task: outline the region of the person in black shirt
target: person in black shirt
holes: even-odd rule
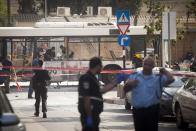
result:
[[[84,74],[80,77],[79,82],[78,91],[79,95],[78,109],[80,114],[80,118],[82,127],[82,131],[99,131],[99,127],[100,119],[99,115],[103,110],[103,101],[102,94],[114,88],[117,84],[116,80],[115,80],[109,84],[102,88],[100,88],[99,82],[97,78],[96,79],[96,75],[100,73],[102,69],[102,63],[99,57],[94,57],[90,59],[89,68],[89,70]]]
[[[48,49],[44,55],[44,59],[47,61],[50,61],[54,59],[56,55],[55,52],[55,47],[50,48],[52,49]]]
[[[195,62],[194,60],[190,66],[190,71],[195,72],[196,72],[196,59]]]
[[[42,106],[43,118],[47,118],[46,112],[47,112],[46,104],[47,98],[47,90],[46,85],[47,87],[47,81],[51,80],[50,79],[50,77],[47,70],[35,70],[35,75],[33,77],[32,84],[33,82],[33,87],[35,91],[35,100],[36,98],[35,107],[35,111],[34,116],[39,116],[39,109],[40,103],[40,99],[42,99]],[[38,64],[41,68],[43,64],[43,62],[44,61],[40,60],[39,59]]]
[[[74,56],[74,52],[66,47],[65,48],[62,44],[60,47],[62,53],[62,57],[63,59],[66,58],[73,58]]]

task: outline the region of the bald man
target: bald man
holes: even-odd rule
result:
[[[143,61],[143,70],[133,74],[129,76],[126,82],[126,88],[128,88],[128,90],[132,90],[132,94],[131,103],[133,107],[133,115],[134,121],[135,131],[158,131],[159,107],[160,100],[163,86],[167,85],[173,82],[175,80],[174,79],[171,73],[164,69],[161,69],[159,74],[154,74],[153,71],[152,71],[155,65],[153,58],[149,57],[146,57]]]

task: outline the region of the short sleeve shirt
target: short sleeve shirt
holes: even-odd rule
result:
[[[5,66],[12,66],[12,62],[6,59],[5,59],[3,60],[2,61],[2,65]],[[11,68],[2,68],[2,70],[6,71],[10,71]]]
[[[160,98],[162,91],[162,89],[165,84],[167,80],[167,77],[164,75],[161,76],[158,74],[144,75],[141,70],[140,72],[136,73],[132,75],[130,75],[128,79],[132,79],[137,80],[139,81],[136,87],[133,88],[132,93],[131,104],[132,102],[133,107],[138,108],[148,107],[152,105],[157,104],[160,102]]]
[[[36,82],[40,83],[44,83],[46,80],[50,80],[51,79],[47,70],[36,70],[35,73],[34,77],[36,78]]]
[[[97,79],[92,73],[88,72],[87,73],[81,76],[79,80],[79,84],[78,88],[79,96],[88,96],[100,98],[102,99],[102,95],[100,91],[99,81]]]

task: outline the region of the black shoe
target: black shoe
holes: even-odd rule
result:
[[[32,96],[28,96],[28,99],[33,99],[33,97]]]
[[[36,117],[40,116],[39,115],[39,113],[35,112],[34,115]]]
[[[9,91],[5,91],[6,95],[7,94],[11,93]]]
[[[43,113],[43,118],[47,118],[47,117],[46,113]]]

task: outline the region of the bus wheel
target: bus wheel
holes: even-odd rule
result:
[[[109,83],[113,80],[114,80],[114,79],[116,75],[117,74],[111,73],[107,73],[109,74],[101,74],[101,80],[104,84],[108,84]],[[121,70],[122,69],[119,65],[113,64],[109,64],[105,66],[104,66],[103,70]]]

